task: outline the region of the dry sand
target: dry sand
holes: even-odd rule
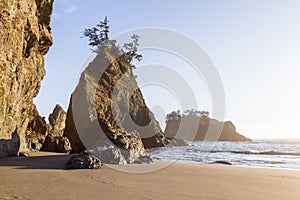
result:
[[[257,200],[261,199],[268,200],[300,200],[300,171],[272,169],[242,168],[244,167],[220,166],[198,165],[174,163],[167,167],[157,171],[149,173],[138,174],[126,173],[118,171],[106,166],[98,170],[62,170],[64,162],[69,158],[69,155],[53,153],[45,153],[41,152],[32,154],[31,157],[17,158],[10,158],[0,159],[0,199],[20,199],[37,200],[48,199],[52,200],[59,199],[102,199],[109,200],[120,199],[124,200],[129,199],[147,200],[174,199],[200,199],[209,200],[213,199],[220,200],[233,200],[237,199],[242,200]]]

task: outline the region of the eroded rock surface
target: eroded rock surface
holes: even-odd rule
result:
[[[83,151],[77,155],[73,155],[65,164],[65,169],[99,169],[102,165],[101,161],[96,157],[94,155],[87,151]]]
[[[56,105],[52,113],[48,116],[49,124],[48,131],[50,135],[55,136],[63,136],[63,135],[65,128],[65,123],[67,114],[66,113],[60,105]]]
[[[104,141],[108,140],[118,147],[126,151],[135,151],[142,155],[144,151],[144,147],[157,147],[166,146],[167,141],[152,113],[147,107],[144,100],[141,92],[137,85],[135,78],[132,72],[132,68],[129,62],[121,56],[114,56],[109,52],[100,52],[82,74],[78,85],[72,95],[67,113],[66,126],[64,134],[70,140],[73,152],[79,152],[85,149],[92,149]]]
[[[102,163],[111,164],[134,164],[132,163],[141,164],[148,164],[153,163],[153,159],[144,151],[142,153],[128,150],[124,150],[115,146],[111,144],[107,144],[95,148],[94,150],[91,150],[91,153],[101,160]]]
[[[45,140],[42,146],[41,150],[51,152],[67,153],[71,152],[71,145],[68,139],[68,138],[61,136],[54,136],[48,135],[45,139]]]
[[[48,133],[48,126],[44,118],[40,116],[37,110],[33,104],[34,109],[31,112],[31,114],[27,119],[29,122],[27,126],[27,128],[25,132],[25,139],[23,142],[23,146],[27,147],[26,148],[26,150],[33,151],[37,151],[41,150],[42,144],[43,144]]]
[[[12,139],[10,140],[0,139],[0,157],[3,157],[14,156],[18,155],[18,153],[20,145],[20,140],[19,136],[16,132],[12,134]]]
[[[47,135],[43,143],[42,148],[41,150],[46,151],[52,152],[69,153],[71,150],[71,143],[70,143],[68,138],[63,136],[64,131],[65,127],[66,113],[62,108],[61,106],[57,105],[56,105],[53,111],[49,116],[48,121],[49,119],[49,124],[47,124]]]
[[[45,74],[44,63],[44,57],[52,43],[50,23],[51,14],[53,6],[53,0],[0,0],[0,44],[1,44],[0,59],[0,139],[5,140],[11,140],[14,132],[18,134],[20,138],[20,151],[26,151],[29,145],[26,138],[30,138],[32,131],[27,131],[30,123],[40,121],[38,120],[33,120],[33,115],[37,112],[32,100],[38,94],[42,80]]]

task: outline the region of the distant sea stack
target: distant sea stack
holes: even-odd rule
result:
[[[0,149],[0,156],[12,155],[10,152],[10,147],[15,145],[9,145],[12,141],[12,135],[18,135],[19,140],[17,145],[19,149],[12,152],[25,151],[28,147],[27,139],[33,132],[28,130],[28,126],[36,126],[39,122],[44,123],[44,120],[39,115],[33,102],[33,98],[37,96],[41,85],[41,82],[45,74],[44,63],[44,57],[52,43],[52,38],[51,34],[50,21],[53,5],[53,0],[0,0],[0,41],[1,45],[0,58],[0,141],[1,145]],[[39,131],[45,134],[46,128],[42,124]]]
[[[188,138],[193,138],[194,141],[198,141],[207,140],[212,141],[216,140],[221,141],[250,141],[252,140],[236,132],[236,128],[233,123],[229,121],[221,122],[215,119],[212,119],[207,116],[200,116],[192,114],[184,115],[176,115],[176,113],[173,117],[169,117],[167,121],[166,127],[164,132],[167,137],[178,137],[179,134],[185,140],[184,134]]]
[[[66,126],[64,134],[71,141],[72,152],[79,152],[87,148],[92,148],[94,143],[95,145],[103,143],[107,139],[122,149],[139,152],[144,151],[144,148],[157,147],[162,147],[167,145],[168,141],[165,137],[158,123],[155,119],[153,114],[148,108],[132,72],[132,66],[123,55],[119,56],[114,56],[113,50],[109,51],[100,51],[96,57],[88,66],[82,74],[78,85],[72,95],[67,113]],[[101,131],[105,137],[101,139]]]

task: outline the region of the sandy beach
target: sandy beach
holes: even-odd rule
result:
[[[174,163],[160,170],[148,173],[138,174],[121,172],[106,166],[98,170],[63,170],[63,164],[71,156],[65,154],[38,152],[40,153],[31,153],[30,157],[0,159],[0,199],[68,199],[148,199],[169,199],[217,199],[227,200],[242,199],[268,199],[272,200],[279,199],[297,200],[300,199],[300,171],[273,169],[265,169],[224,166],[197,165],[189,164]]]

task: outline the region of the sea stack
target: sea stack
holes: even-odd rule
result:
[[[213,141],[252,141],[250,139],[238,133],[237,133],[235,125],[231,121],[222,122],[211,118],[207,116],[199,116],[188,114],[190,115],[184,115],[173,118],[168,120],[166,126],[165,132],[164,132],[167,137],[171,137],[173,138],[179,135],[184,139],[192,141],[200,141],[204,140]]]
[[[132,72],[132,66],[123,55],[116,55],[111,51],[100,51],[93,61],[91,62],[82,74],[78,85],[72,95],[67,113],[66,126],[64,134],[70,140],[72,148],[72,152],[79,152],[87,148],[92,148],[106,141],[111,141],[113,144],[122,149],[139,152],[143,152],[144,148],[167,146],[167,141],[158,123],[155,119],[153,114],[148,108]]]

